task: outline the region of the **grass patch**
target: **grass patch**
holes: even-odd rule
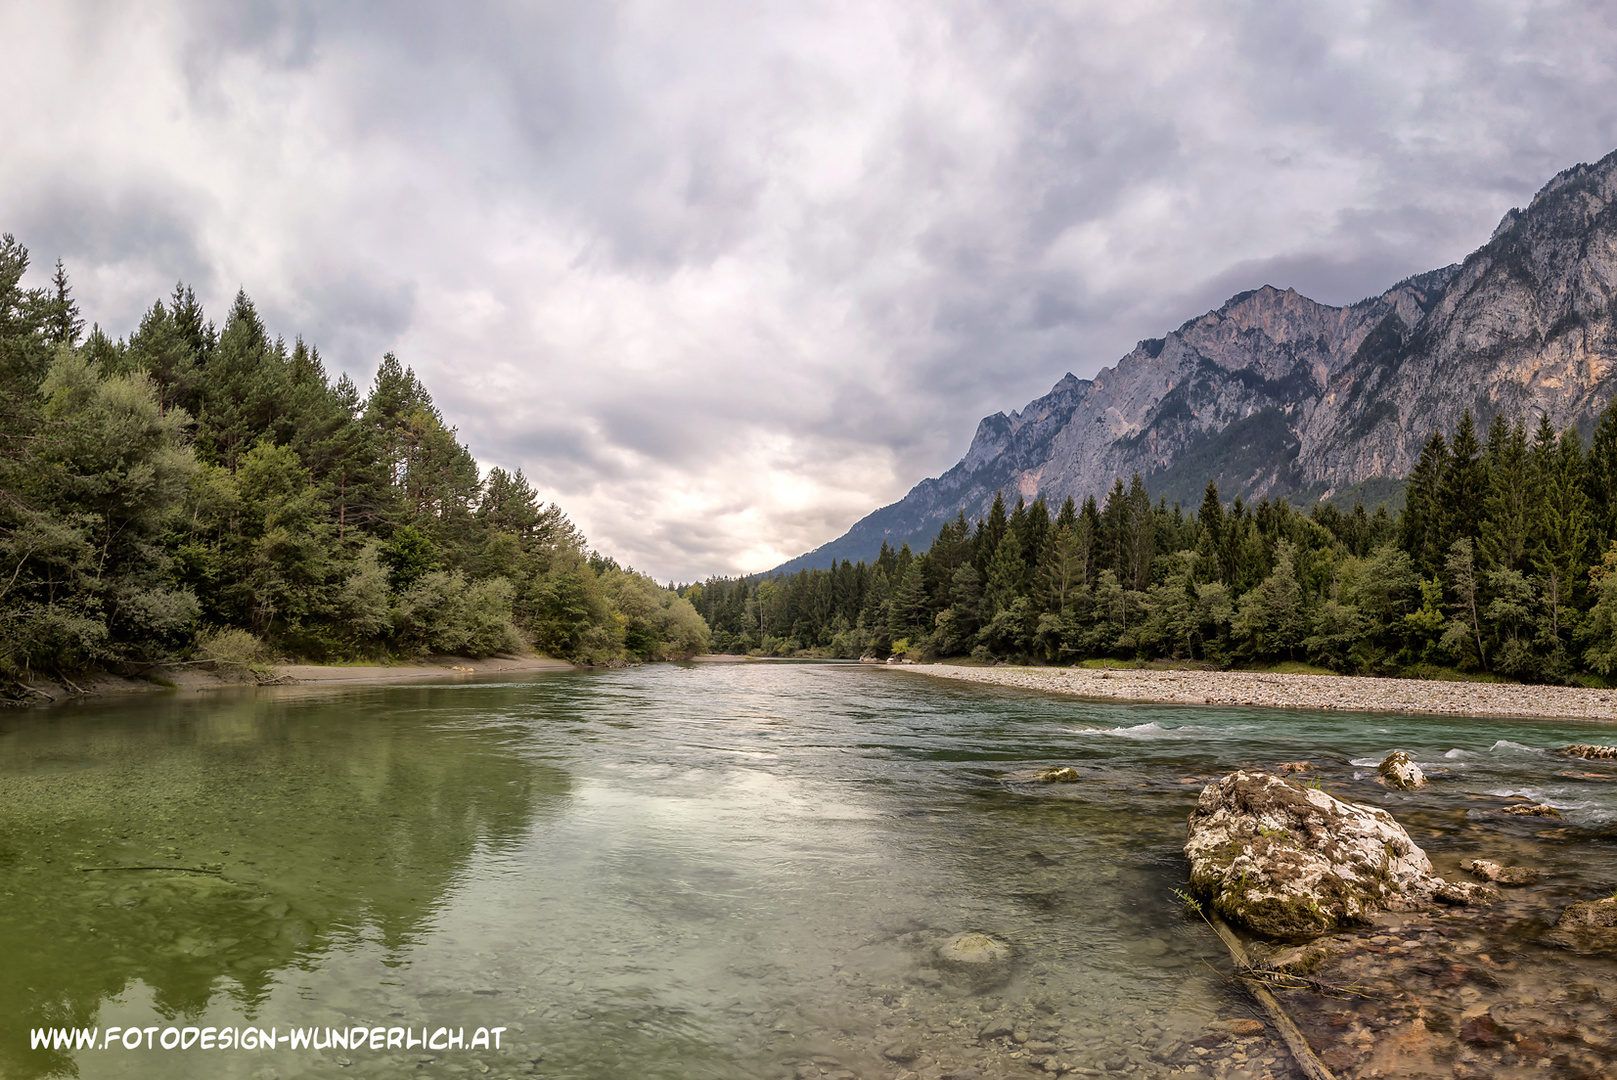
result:
[[[1314,665],[1299,661],[1287,661],[1264,668],[1258,670],[1264,673],[1285,674],[1332,675],[1338,674],[1327,668]]]
[[[1405,669],[1399,673],[1401,677],[1443,682],[1486,683],[1501,684],[1515,681],[1493,674],[1481,672],[1464,672],[1457,669],[1427,664],[1421,664]]]

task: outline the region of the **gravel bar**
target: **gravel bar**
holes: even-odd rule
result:
[[[1221,671],[994,666],[984,667],[909,663],[892,666],[895,670],[961,680],[1086,697],[1151,702],[1462,715],[1559,718],[1617,722],[1617,691],[1555,686],[1439,681],[1334,675]]]

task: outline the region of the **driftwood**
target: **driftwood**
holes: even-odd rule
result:
[[[1301,1032],[1272,993],[1257,980],[1247,977],[1245,982],[1254,997],[1269,1015],[1300,1068],[1310,1080],[1335,1080],[1334,1076],[1313,1051]],[[1207,911],[1203,915],[1227,947],[1239,973],[1254,967],[1244,946],[1221,917],[1212,911]]]

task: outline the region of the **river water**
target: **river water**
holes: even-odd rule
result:
[[[1237,766],[1311,760],[1328,790],[1388,807],[1445,870],[1478,849],[1478,822],[1515,795],[1559,806],[1565,820],[1515,819],[1486,826],[1488,844],[1527,852],[1549,874],[1548,896],[1567,901],[1606,895],[1617,882],[1617,784],[1545,748],[1614,738],[1589,724],[1089,702],[836,664],[749,664],[554,673],[517,680],[339,688],[278,688],[83,704],[0,716],[0,1077],[548,1076],[574,1078],[1024,1076],[1033,1053],[1005,1040],[985,1050],[979,1034],[1003,1026],[1088,1075],[1165,1077],[1175,1065],[1148,1052],[1250,1010],[1217,940],[1178,903],[1185,818],[1207,779]],[[315,1048],[160,1049],[164,1028],[318,1029]],[[966,930],[991,934],[1015,949],[1012,967],[986,982],[939,965],[936,946]],[[153,1048],[30,1048],[33,1028],[156,1029]],[[1435,780],[1420,794],[1389,793],[1370,782],[1375,761],[1403,747]],[[404,1028],[403,1045],[328,1046],[327,1029]],[[487,1046],[409,1046],[440,1029],[490,1032]],[[1029,769],[1073,765],[1080,783],[1037,784]]]

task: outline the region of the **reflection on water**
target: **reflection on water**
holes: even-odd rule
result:
[[[1168,1071],[1148,1053],[1245,1004],[1215,971],[1221,947],[1175,907],[1185,818],[1206,778],[1238,765],[1313,759],[1334,792],[1387,805],[1443,863],[1474,848],[1478,813],[1516,792],[1563,807],[1568,820],[1546,838],[1542,822],[1487,823],[1500,840],[1529,844],[1569,900],[1617,879],[1617,787],[1541,749],[1592,738],[1589,726],[1091,703],[835,665],[752,665],[567,673],[521,681],[184,697],[13,714],[0,727],[0,1075],[294,1077],[346,1065],[346,1075],[665,1077],[1026,1075],[1032,1053],[1146,1078]],[[501,1050],[30,1051],[27,1031],[38,1026],[506,1026]],[[936,962],[936,945],[966,929],[991,933],[1017,950],[1009,980],[974,981]],[[1422,793],[1388,793],[1370,783],[1374,762],[1395,745],[1411,750],[1435,784]],[[1017,770],[1057,763],[1076,767],[1079,784],[1019,783]],[[985,1048],[978,1035],[1005,1026],[1026,1040]]]

